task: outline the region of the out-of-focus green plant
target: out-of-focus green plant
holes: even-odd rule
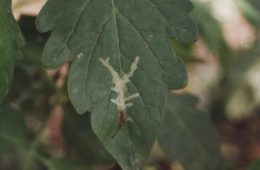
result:
[[[234,56],[234,53],[227,43],[223,35],[223,32],[221,28],[221,23],[214,17],[209,4],[207,3],[203,3],[195,1],[194,0],[194,5],[195,7],[191,14],[192,18],[197,25],[199,29],[199,35],[201,39],[205,42],[205,44],[213,54],[215,54],[219,59],[219,61],[224,72],[226,72],[230,66]],[[177,54],[185,59],[185,61],[199,61],[196,56],[192,53],[192,49],[193,49],[191,44],[185,44],[174,40],[173,46],[175,47]]]
[[[258,29],[260,28],[260,15],[259,8],[260,4],[259,6],[259,0],[258,2],[256,1],[252,1],[252,3],[251,3],[246,0],[235,0],[236,3],[241,11],[245,16],[248,20],[249,21]]]

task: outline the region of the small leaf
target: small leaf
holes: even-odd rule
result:
[[[167,157],[172,160],[176,160],[180,162],[185,168],[185,170],[222,170],[224,166],[222,158],[220,154],[217,141],[216,134],[210,122],[209,115],[196,109],[195,105],[197,104],[197,98],[189,95],[177,96],[170,94],[168,96],[168,101],[164,118],[162,124],[161,131],[159,139],[160,144]]]
[[[13,17],[11,11],[11,0],[0,0],[0,102],[2,101],[7,94],[12,80],[13,75],[14,59],[20,55],[19,52],[19,48],[17,48],[23,44],[23,40],[21,37],[20,31],[18,26]]]
[[[24,143],[25,141],[26,131],[26,127],[25,122],[22,115],[14,110],[6,106],[1,106],[0,104],[0,154],[1,154],[10,150]]]
[[[50,68],[55,68],[66,62],[72,62],[68,81],[68,90],[71,101],[78,112],[83,113],[89,110],[92,114],[91,119],[92,128],[107,150],[119,163],[123,169],[139,169],[148,155],[154,142],[164,108],[167,88],[177,89],[185,86],[187,81],[187,75],[183,64],[173,51],[168,39],[173,37],[186,42],[194,41],[197,35],[195,26],[188,17],[188,13],[192,8],[191,2],[186,0],[78,0],[49,0],[38,17],[37,22],[38,29],[43,32],[52,30],[51,36],[46,44],[43,54],[43,64]]]

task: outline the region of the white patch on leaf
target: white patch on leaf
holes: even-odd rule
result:
[[[115,103],[117,106],[119,111],[121,112],[125,112],[127,108],[133,106],[133,103],[129,102],[135,98],[139,97],[139,93],[137,93],[127,96],[128,89],[127,88],[126,84],[130,82],[130,79],[134,74],[138,67],[137,66],[139,62],[139,57],[137,56],[132,64],[131,64],[129,73],[125,74],[124,74],[121,76],[118,74],[110,64],[109,62],[109,58],[105,59],[105,60],[101,58],[99,59],[102,64],[106,67],[111,74],[112,76],[112,80],[114,87],[111,89],[114,91],[118,94],[117,98],[113,99],[111,99],[111,102]]]
[[[79,53],[77,56],[78,59],[81,59],[83,57],[83,53]]]

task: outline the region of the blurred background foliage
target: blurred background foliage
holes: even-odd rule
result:
[[[219,143],[222,153],[232,170],[260,170],[260,148],[260,17],[260,0],[193,0],[194,9],[190,16],[198,26],[200,33],[198,41],[192,44],[187,44],[172,40],[172,44],[178,56],[182,57],[188,69],[189,75],[189,82],[187,88],[173,93],[190,93],[199,97],[198,108],[209,113],[218,134]],[[6,140],[11,141],[0,147],[0,170],[7,170],[20,169],[25,170],[32,169],[67,170],[86,169],[115,170],[120,168],[106,152],[91,130],[90,128],[89,113],[81,116],[76,113],[69,101],[66,90],[66,82],[69,66],[65,65],[57,70],[46,70],[41,64],[41,53],[49,34],[40,34],[35,27],[35,18],[45,1],[41,0],[13,0],[13,12],[20,26],[27,44],[22,48],[23,58],[16,61],[15,75],[11,90],[4,102],[10,104],[12,108],[0,108],[0,141]],[[164,154],[158,145],[156,145],[147,163],[146,170],[183,170],[181,163],[166,160]],[[9,128],[9,120],[17,121],[16,128]],[[7,135],[1,128],[10,129]]]

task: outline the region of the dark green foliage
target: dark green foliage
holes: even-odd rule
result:
[[[24,118],[22,114],[8,107],[0,105],[0,154],[2,154],[5,152],[9,151],[14,148],[20,146],[25,143],[26,139],[27,131]]]
[[[63,129],[68,150],[69,154],[72,153],[79,153],[76,155],[77,159],[83,162],[88,163],[88,165],[102,164],[111,162],[112,160],[111,156],[108,154],[98,139],[93,132],[91,128],[90,121],[90,114],[78,115],[75,110],[71,107],[66,107],[65,118],[63,125]]]
[[[210,122],[209,114],[203,112],[196,109],[197,100],[198,99],[190,95],[177,96],[169,93],[168,98],[168,102],[167,102],[165,115],[163,120],[159,139],[159,143],[163,150],[166,154],[167,158],[171,160],[176,160],[180,162],[185,168],[185,170],[223,170],[224,166],[217,143],[217,137],[215,132]]]
[[[2,101],[7,94],[12,80],[13,74],[14,60],[20,55],[18,47],[22,45],[23,41],[19,28],[12,15],[10,6],[11,2],[10,0],[0,0],[0,88],[0,102]]]

